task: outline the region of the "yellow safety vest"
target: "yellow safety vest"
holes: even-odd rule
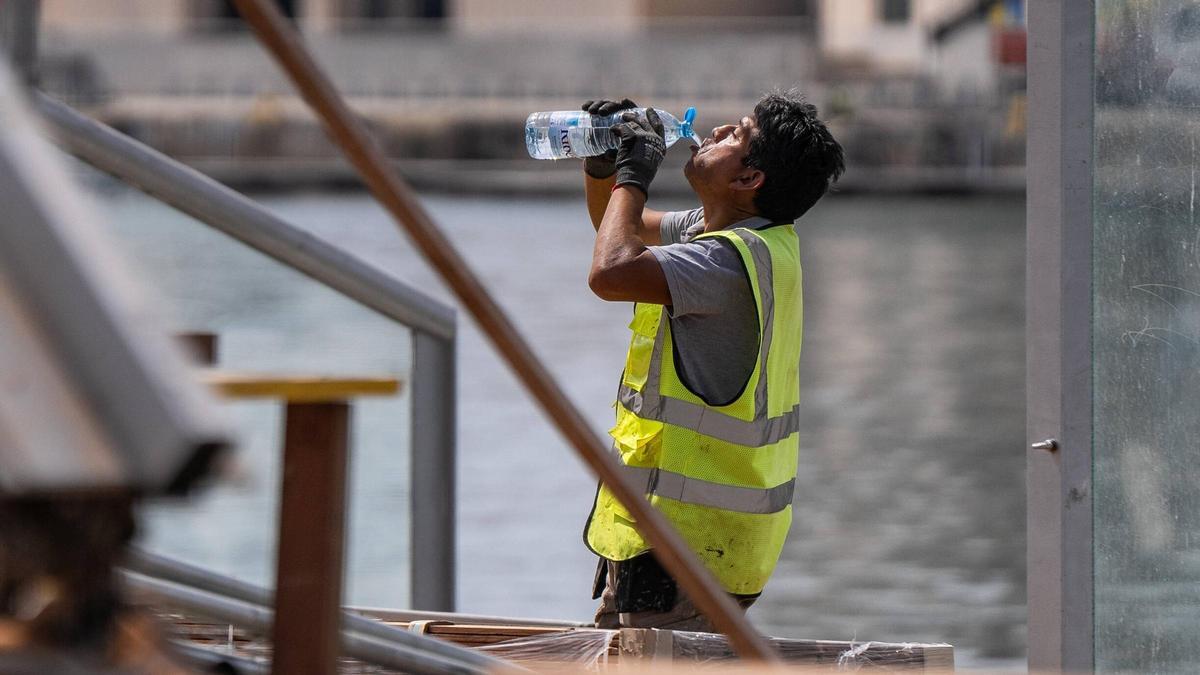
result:
[[[664,513],[728,592],[745,595],[761,592],[777,563],[791,520],[798,451],[799,362],[802,336],[802,285],[797,236],[791,223],[758,230],[743,228],[706,233],[700,237],[723,237],[734,245],[745,264],[758,310],[760,341],[757,363],[743,392],[729,405],[710,407],[684,385],[676,370],[670,324],[661,305],[637,303],[631,325],[632,337],[616,404],[616,425],[609,431],[628,477],[644,487],[649,501]],[[607,488],[601,484],[583,538],[591,550],[609,560],[626,560],[650,549],[635,527],[632,516]]]

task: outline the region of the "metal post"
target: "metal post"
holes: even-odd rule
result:
[[[345,402],[291,403],[286,408],[285,432],[279,526],[275,619],[272,638],[274,646],[273,672],[279,674],[296,673],[335,674],[338,655],[343,558],[349,407]]]
[[[425,653],[491,671],[501,670],[512,665],[499,659],[458,645],[415,633],[383,623],[383,621],[423,621],[435,620],[482,624],[504,624],[525,623],[566,628],[583,626],[566,622],[554,622],[489,616],[350,608],[342,612],[343,633],[355,632],[415,653]],[[144,577],[169,582],[172,589],[177,586],[197,590],[208,596],[263,607],[274,605],[274,595],[266,589],[176,560],[134,549],[124,563],[125,568],[137,574],[124,576],[135,581]],[[349,645],[343,642],[345,654],[361,659],[363,654],[352,651]],[[271,622],[267,620],[258,629],[269,628]],[[160,590],[167,587],[160,583],[154,587]],[[407,669],[414,664],[401,664]]]
[[[1091,671],[1093,667],[1092,464],[1091,291],[1094,7],[1092,0],[1029,3],[1029,116],[1027,146],[1027,428],[1030,447],[1027,451],[1028,658],[1030,671]]]
[[[453,612],[455,605],[456,544],[455,439],[456,371],[454,342],[414,330],[413,337],[411,452],[410,513],[411,607],[415,609]]]

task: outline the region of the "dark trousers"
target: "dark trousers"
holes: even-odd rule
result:
[[[596,628],[613,629],[624,627],[641,628],[656,628],[685,631],[716,632],[714,625],[695,606],[687,595],[677,588],[676,583],[661,567],[651,553],[646,553],[625,561],[612,561],[601,559],[598,567],[593,597],[601,599],[595,618]],[[732,595],[744,612],[756,601],[759,595]]]

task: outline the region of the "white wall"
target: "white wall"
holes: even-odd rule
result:
[[[41,25],[46,29],[73,32],[95,30],[110,31],[115,29],[146,30],[168,32],[178,32],[186,26],[189,18],[189,0],[41,0]]]
[[[455,28],[473,32],[484,32],[492,30],[529,30],[530,39],[537,39],[538,32],[544,30],[591,32],[598,35],[611,30],[631,30],[641,25],[644,15],[644,0],[453,0],[448,8]]]
[[[910,19],[905,23],[886,23],[882,21],[877,0],[819,0],[818,33],[823,56],[835,61],[868,64],[884,71],[913,72],[922,69],[928,62],[930,46],[929,33],[933,26],[970,4],[971,0],[911,0]]]
[[[193,29],[198,21],[213,17],[219,6],[218,0],[42,0],[42,26],[48,29],[76,33],[97,30],[108,32],[116,30],[169,33]],[[338,25],[338,20],[352,10],[353,5],[345,0],[299,0],[295,6],[302,25],[306,30],[323,31],[335,29]]]
[[[964,29],[945,41],[931,56],[931,69],[944,91],[949,94],[965,93],[972,90],[978,93],[993,93],[998,85],[998,69],[992,58],[992,28],[986,23],[978,23]]]

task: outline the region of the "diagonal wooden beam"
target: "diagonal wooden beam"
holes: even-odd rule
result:
[[[381,205],[390,212],[435,267],[566,440],[633,515],[640,533],[652,544],[654,554],[691,599],[719,630],[728,635],[738,654],[746,658],[778,662],[774,652],[669,523],[620,472],[619,464],[538,360],[510,320],[418,202],[412,189],[395,173],[384,154],[308,52],[295,28],[282,16],[271,0],[234,0],[239,11],[320,118],[331,138],[342,150]]]

